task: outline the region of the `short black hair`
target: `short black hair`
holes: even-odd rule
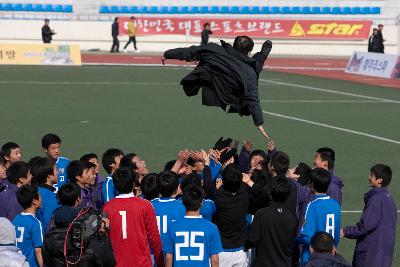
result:
[[[6,175],[7,173],[7,178],[9,182],[16,185],[18,182],[20,178],[27,178],[28,174],[30,170],[29,164],[25,162],[21,161],[11,164],[11,165],[7,170]]]
[[[378,24],[378,27],[383,27],[385,25],[381,24]]]
[[[315,251],[317,253],[332,253],[332,252],[334,248],[334,240],[332,236],[328,233],[320,231],[321,232],[318,232],[312,237],[311,242],[311,246]]]
[[[202,202],[204,198],[204,192],[201,188],[194,185],[189,185],[184,191],[182,197],[182,202],[185,207],[187,211],[195,211],[199,210],[202,204]]]
[[[48,176],[53,175],[54,171],[54,169],[55,161],[48,158],[42,157],[35,159],[32,164],[33,164],[31,168],[31,174],[32,172],[34,182],[40,185],[46,183]]]
[[[33,177],[33,179],[35,179],[34,176],[35,177],[37,172],[36,171],[37,167],[36,169],[36,161],[44,157],[36,156],[34,157],[33,157],[29,160],[28,165],[29,163],[31,173]]]
[[[158,177],[157,184],[161,197],[170,197],[175,193],[176,193],[179,186],[179,181],[178,177],[174,172],[170,171],[166,171],[160,172]]]
[[[136,170],[137,168],[136,164],[133,162],[133,158],[137,156],[135,153],[129,153],[124,155],[120,162],[120,166],[130,168],[132,170]]]
[[[158,197],[159,195],[159,190],[157,185],[158,175],[159,174],[153,173],[149,173],[143,177],[141,181],[140,186],[143,196],[146,200],[150,201]]]
[[[245,55],[249,55],[247,54],[252,51],[254,47],[254,42],[250,37],[246,36],[237,36],[234,41],[233,48],[234,48],[241,53]]]
[[[322,168],[316,168],[311,171],[310,179],[310,183],[313,187],[316,192],[321,193],[326,193],[328,189],[331,180],[331,176],[330,172]]]
[[[49,19],[46,19],[43,21],[48,22],[49,22]]]
[[[58,135],[51,133],[48,134],[42,137],[42,148],[47,149],[48,149],[50,145],[59,143],[60,144],[62,143],[61,139]]]
[[[372,174],[378,179],[382,179],[382,181],[381,185],[384,187],[388,186],[390,184],[392,176],[392,172],[391,168],[387,165],[383,164],[375,164],[377,165],[372,166],[370,170],[371,174]]]
[[[133,16],[131,16],[130,19],[135,19],[135,17]]]
[[[81,195],[81,188],[75,183],[67,183],[62,186],[57,193],[58,198],[61,204],[62,205],[71,206],[75,206],[75,204],[78,199]]]
[[[319,154],[322,160],[323,161],[327,161],[328,163],[328,168],[329,170],[333,170],[334,169],[335,157],[335,151],[331,148],[327,147],[324,147],[320,148],[315,152]]]
[[[210,26],[210,23],[206,22],[207,23],[204,23],[203,27],[206,28],[208,26]]]
[[[36,186],[30,185],[25,185],[21,187],[20,187],[17,192],[17,200],[24,210],[32,206],[33,199],[34,200],[39,200],[39,194],[38,189]]]
[[[257,150],[253,150],[250,154],[250,160],[255,156],[260,156],[262,157],[264,161],[268,159],[268,155],[265,152],[265,151],[258,149]]]
[[[81,156],[80,160],[85,162],[89,162],[92,159],[97,159],[98,161],[98,158],[96,154],[94,153],[89,153],[87,154],[86,154],[82,156]]]
[[[115,17],[114,20],[114,22],[118,22],[118,17]]]
[[[294,174],[300,175],[297,181],[303,186],[305,186],[309,184],[310,176],[312,168],[308,165],[306,163],[300,162],[296,168],[295,169]]]
[[[136,175],[133,171],[128,168],[124,167],[122,167],[115,171],[113,175],[112,176],[113,182],[116,189],[119,194],[127,194],[133,192],[134,184],[136,179]]]
[[[194,173],[191,173],[186,176],[185,176],[181,182],[180,186],[182,191],[184,191],[186,187],[190,186],[188,185],[193,185],[197,186],[201,188],[202,186],[201,179],[198,174]]]
[[[97,166],[91,162],[88,161],[86,162],[79,160],[73,160],[75,161],[71,161],[67,167],[67,171],[66,169],[68,179],[72,182],[77,182],[76,176],[82,176],[84,171],[84,170],[94,168]]]
[[[285,152],[281,151],[277,151],[272,155],[270,163],[273,168],[279,177],[280,176],[285,176],[288,170],[290,165],[290,161],[289,157]]]
[[[112,169],[110,165],[114,164],[115,162],[115,157],[122,156],[124,155],[122,151],[118,149],[114,148],[106,150],[102,156],[102,163],[103,167],[109,175],[111,173]]]
[[[229,165],[225,167],[222,173],[223,188],[228,191],[232,193],[236,193],[239,189],[242,183],[242,174],[241,172],[236,165],[232,164],[229,164]]]
[[[165,164],[164,169],[165,170],[171,170],[175,164],[176,162],[176,160],[172,160],[170,161],[169,161]]]
[[[20,148],[19,145],[13,142],[6,142],[1,148],[0,153],[0,157],[5,161],[3,162],[7,162],[8,161],[4,158],[6,157],[10,157],[11,153],[12,150],[15,149]]]
[[[262,170],[255,169],[252,173],[250,179],[255,183],[260,186],[266,186],[268,181],[269,175],[266,171]]]
[[[270,193],[273,201],[278,202],[284,203],[287,199],[289,196],[291,192],[291,188],[288,179],[285,177],[280,177],[279,179],[278,177],[276,184],[273,188]]]

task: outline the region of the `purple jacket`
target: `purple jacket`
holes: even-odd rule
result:
[[[98,174],[96,178],[96,183],[95,185],[90,187],[92,192],[93,200],[97,209],[102,210],[103,206],[102,191],[102,187],[104,180],[99,174]]]
[[[387,187],[373,188],[365,194],[364,198],[365,206],[360,221],[354,226],[349,226],[344,229],[344,236],[351,239],[357,239],[357,241],[353,258],[353,267],[362,267],[366,266],[371,267],[390,267],[392,264],[396,234],[397,212],[397,208],[395,203],[388,191]]]
[[[239,155],[238,162],[238,166],[241,172],[244,173],[248,173],[250,170],[250,152],[243,148],[242,148],[240,153]]]
[[[19,214],[23,211],[23,209],[18,202],[17,199],[16,195],[19,187],[7,181],[3,181],[0,186],[0,217],[4,217],[9,219],[11,221]]]
[[[341,191],[344,185],[340,177],[334,175],[334,174],[331,170],[331,182],[329,186],[327,191],[327,195],[336,200],[339,204],[340,206],[342,203],[342,191]]]

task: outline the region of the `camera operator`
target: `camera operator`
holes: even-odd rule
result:
[[[69,266],[84,267],[107,267],[115,266],[115,259],[109,238],[105,234],[109,226],[109,219],[101,217],[101,213],[92,208],[81,209],[77,207],[81,200],[81,189],[76,183],[69,183],[62,186],[58,193],[58,197],[62,206],[56,209],[53,218],[53,226],[46,234],[42,251],[44,262],[46,266],[59,267]]]

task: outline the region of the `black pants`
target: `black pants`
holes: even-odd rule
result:
[[[117,36],[113,36],[113,43],[111,49],[110,53],[111,52],[114,52],[115,49],[115,52],[119,52],[119,41]]]
[[[126,49],[128,45],[132,42],[134,46],[134,49],[137,50],[136,41],[136,40],[135,36],[130,36],[128,41],[124,47],[124,49]]]

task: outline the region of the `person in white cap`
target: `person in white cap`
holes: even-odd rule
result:
[[[29,264],[25,256],[23,255],[18,247],[16,247],[16,236],[15,229],[11,222],[6,218],[0,216],[0,267],[29,267]]]

